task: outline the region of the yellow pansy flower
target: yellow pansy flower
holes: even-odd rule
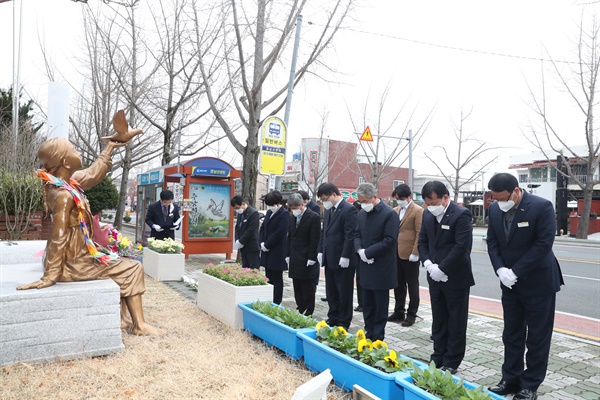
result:
[[[359,330],[358,330],[356,334],[356,338],[357,342],[362,341],[360,340],[366,339],[366,337],[365,332],[361,329]]]
[[[322,320],[316,325],[316,329],[319,330],[324,327],[327,327],[328,326],[326,322],[323,320]]]
[[[358,352],[362,352],[365,346],[370,346],[369,342],[365,337],[358,342]]]
[[[385,342],[380,340],[375,340],[377,341],[373,342],[373,347],[375,348],[386,347],[384,348],[388,349],[388,345]]]

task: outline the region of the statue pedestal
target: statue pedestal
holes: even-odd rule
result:
[[[58,283],[48,288],[17,291],[16,286],[39,280],[43,274],[40,258],[37,263],[17,264],[0,264],[0,366],[22,362],[37,362],[105,355],[124,350],[120,327],[120,294],[118,285],[110,279],[106,280],[65,283]],[[7,246],[3,241],[0,245],[0,263],[7,261],[16,262],[19,257],[14,253],[21,253],[28,257],[35,252],[26,250],[32,245],[22,242],[17,242],[24,245]]]

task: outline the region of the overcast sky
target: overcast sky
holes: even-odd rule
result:
[[[335,77],[340,83],[327,83],[311,77],[295,89],[289,127],[288,153],[297,152],[302,137],[316,137],[320,124],[320,116],[326,108],[330,114],[326,133],[333,139],[356,140],[348,113],[348,107],[357,121],[362,121],[362,111],[368,98],[369,119],[374,120],[380,93],[390,84],[389,117],[404,103],[416,109],[415,130],[419,120],[435,106],[435,115],[426,135],[414,152],[414,167],[420,173],[435,173],[436,169],[422,154],[439,155],[431,147],[443,145],[453,149],[451,121],[458,121],[461,109],[474,111],[465,126],[465,133],[472,134],[494,146],[507,146],[489,172],[507,170],[508,156],[534,150],[523,136],[532,115],[527,83],[539,91],[540,73],[550,63],[539,61],[550,56],[556,60],[576,61],[574,42],[582,16],[588,23],[592,15],[600,15],[600,2],[585,0],[515,0],[497,1],[467,0],[461,1],[433,0],[413,1],[373,0],[362,2],[362,6],[355,14],[351,29],[340,32],[335,40],[335,48],[327,53],[326,62],[340,73]],[[24,17],[21,82],[32,96],[45,99],[47,88],[38,43],[38,34],[44,39],[55,63],[66,72],[77,67],[70,63],[81,39],[81,4],[66,0],[23,0]],[[581,129],[583,120],[556,81],[547,75],[547,84],[557,125],[572,144],[583,144]],[[12,80],[12,37],[12,2],[0,3],[0,87],[7,88]],[[323,22],[318,15],[305,16],[302,30],[307,36]],[[240,164],[242,159],[232,150],[225,156],[233,163]]]

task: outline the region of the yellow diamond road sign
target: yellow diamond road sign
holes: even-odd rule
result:
[[[367,141],[371,142],[373,141],[373,137],[370,130],[369,126],[368,125],[359,139],[361,141]]]

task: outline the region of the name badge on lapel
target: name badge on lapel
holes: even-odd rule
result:
[[[448,230],[450,230],[450,226],[448,225],[446,225],[442,224],[441,227],[441,229]]]
[[[526,222],[521,222],[517,224],[518,228],[527,227],[529,226],[529,223],[525,221]]]

